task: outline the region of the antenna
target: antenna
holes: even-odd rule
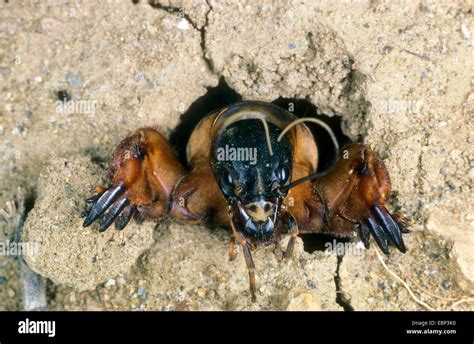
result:
[[[316,172],[312,174],[305,177],[299,179],[287,185],[280,188],[280,192],[285,192],[294,187],[300,184],[309,180],[312,180],[325,175],[331,171],[335,167],[339,160],[339,145],[336,137],[333,131],[327,124],[320,120],[316,118],[310,117],[306,117],[295,120],[291,123],[282,131],[278,137],[277,141],[280,141],[285,134],[293,127],[298,124],[304,122],[310,122],[315,123],[319,125],[327,131],[331,139],[335,149],[335,156],[332,160],[331,164],[329,168],[322,172]]]

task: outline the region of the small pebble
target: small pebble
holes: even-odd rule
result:
[[[190,28],[190,26],[188,22],[184,17],[177,25],[177,28],[180,30],[189,30]]]
[[[69,84],[72,88],[80,88],[83,83],[83,79],[80,73],[69,72],[67,76],[67,80]]]
[[[105,283],[105,287],[109,287],[117,285],[116,284],[116,283],[115,279],[110,279]]]
[[[199,288],[196,293],[199,298],[204,298],[206,295],[206,289],[204,288]]]
[[[137,289],[137,294],[140,298],[141,297],[145,295],[145,291],[144,288],[140,287]]]
[[[135,73],[135,78],[136,80],[140,80],[144,78],[145,77],[145,73],[142,71],[138,71],[140,72]]]
[[[383,55],[384,54],[387,54],[391,52],[393,49],[393,47],[391,46],[386,45],[388,46],[384,46],[382,50]]]

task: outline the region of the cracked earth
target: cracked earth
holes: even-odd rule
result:
[[[27,214],[22,241],[40,244],[41,250],[25,257],[27,267],[14,257],[0,256],[0,309],[109,310],[382,310],[473,309],[471,299],[474,292],[474,224],[471,185],[474,177],[472,142],[473,104],[472,4],[468,2],[444,3],[332,2],[287,2],[283,4],[174,0],[101,3],[51,1],[46,4],[0,3],[0,151],[0,241],[18,239],[25,207]],[[382,261],[405,282],[405,286],[381,264],[374,250],[361,250],[341,258],[319,250],[311,251],[299,239],[293,259],[287,264],[278,264],[270,247],[256,252],[258,303],[250,304],[245,264],[240,256],[235,262],[227,262],[227,231],[173,223],[130,225],[122,232],[110,230],[100,235],[95,227],[83,229],[79,215],[91,187],[105,180],[104,162],[123,137],[143,126],[156,126],[168,137],[183,119],[182,114],[222,80],[244,99],[271,101],[281,98],[306,100],[326,115],[341,117],[344,134],[355,141],[365,141],[383,158],[391,175],[394,192],[390,206],[412,218],[412,233],[406,236],[408,254],[393,253]],[[58,99],[58,91],[66,91],[75,106],[66,109]],[[406,286],[418,297],[414,300]]]

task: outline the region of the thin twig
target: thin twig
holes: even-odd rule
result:
[[[466,297],[468,298],[464,298],[456,302],[451,305],[450,310],[452,310],[457,306],[460,304],[465,303],[467,303],[474,302],[474,298]]]
[[[419,299],[413,292],[407,283],[387,266],[383,260],[380,253],[378,249],[375,249],[378,258],[382,265],[387,271],[391,275],[401,283],[405,288],[408,292],[409,294],[415,302],[421,305],[427,309],[431,311],[434,311],[435,309]]]

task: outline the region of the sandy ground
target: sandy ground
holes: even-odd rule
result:
[[[26,255],[27,266],[11,255],[0,256],[0,310],[39,309],[202,310],[240,309],[299,310],[474,310],[474,228],[472,186],[474,175],[472,140],[474,60],[472,2],[380,1],[230,2],[212,1],[165,1],[151,5],[146,1],[74,2],[4,2],[0,3],[0,191],[0,242],[18,239],[41,248]],[[82,229],[80,214],[86,207],[83,201],[90,188],[105,179],[104,163],[117,143],[140,126],[153,125],[169,136],[189,107],[222,79],[243,98],[273,101],[279,97],[305,99],[325,114],[341,116],[343,132],[353,140],[367,142],[384,159],[392,178],[394,193],[390,206],[412,218],[412,233],[405,237],[410,252],[379,259],[375,250],[360,250],[341,259],[321,251],[307,252],[299,239],[294,259],[287,264],[278,264],[270,248],[256,252],[258,303],[250,304],[244,260],[228,262],[226,252],[229,237],[226,231],[173,223],[130,225],[122,232],[111,230],[99,235],[96,227]],[[47,300],[38,306],[26,290],[42,291],[44,281]],[[28,212],[22,238],[17,229],[21,227],[23,208]],[[68,104],[58,100],[58,91],[67,91]]]

